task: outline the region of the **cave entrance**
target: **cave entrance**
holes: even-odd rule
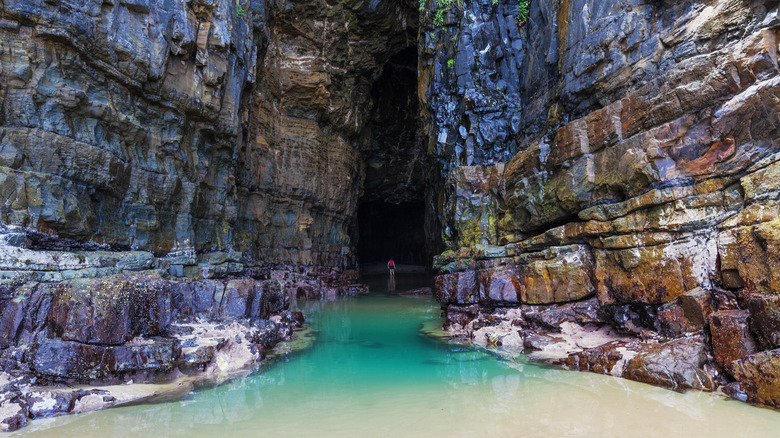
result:
[[[359,208],[358,219],[360,226],[360,238],[358,246],[358,256],[362,264],[384,263],[392,256],[397,264],[411,265],[426,265],[424,222],[425,209],[423,202],[404,202],[397,204],[381,201],[362,202]]]
[[[426,178],[429,168],[420,133],[419,120],[419,103],[417,93],[417,50],[416,45],[399,52],[384,65],[383,72],[372,88],[373,107],[370,125],[370,140],[361,152],[365,170],[363,193],[358,206],[358,257],[362,266],[385,262],[392,256],[398,264],[429,266],[430,250],[426,242],[431,240],[425,225],[430,212],[426,202]]]

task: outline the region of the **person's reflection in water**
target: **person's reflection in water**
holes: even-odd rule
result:
[[[389,277],[388,284],[388,290],[391,291],[395,291],[396,285],[395,280],[395,276],[393,275]]]

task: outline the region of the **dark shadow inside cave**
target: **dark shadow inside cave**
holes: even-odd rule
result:
[[[383,262],[392,256],[398,264],[430,265],[426,243],[431,239],[426,234],[426,195],[428,166],[419,127],[419,103],[417,93],[417,67],[418,59],[416,45],[399,52],[386,63],[378,80],[374,83],[372,91],[373,108],[370,125],[371,140],[361,152],[365,168],[363,194],[358,207],[358,257],[361,264]]]
[[[425,253],[424,214],[424,204],[420,202],[403,202],[399,204],[394,204],[381,201],[369,201],[361,204],[359,208],[358,219],[360,226],[360,236],[358,248],[358,255],[361,263],[386,262],[391,256],[399,264],[425,265],[427,263]]]

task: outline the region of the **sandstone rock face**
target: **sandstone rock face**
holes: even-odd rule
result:
[[[665,304],[698,287],[710,289],[718,285],[736,289],[748,284],[762,293],[774,293],[775,230],[777,154],[773,104],[764,103],[780,84],[773,43],[778,27],[775,11],[758,2],[654,3],[580,0],[571,2],[533,2],[528,22],[506,24],[502,5],[491,8],[474,1],[450,9],[441,26],[424,14],[422,23],[442,35],[458,35],[455,39],[443,38],[442,47],[423,56],[421,87],[425,84],[432,113],[428,130],[448,182],[442,189],[443,241],[453,249],[481,243],[513,244],[516,258],[562,245],[579,245],[588,256],[574,262],[585,275],[581,277],[604,303]],[[471,144],[488,144],[481,129],[491,122],[493,127],[516,120],[505,143],[517,150],[507,162],[493,145],[494,156],[480,156]],[[502,94],[483,87],[482,78],[519,95],[519,108],[484,96]],[[477,186],[469,175],[489,174],[500,167],[495,181]],[[538,276],[539,269],[532,264],[520,283]],[[489,208],[490,214],[472,207],[452,208],[469,202]],[[495,31],[496,40],[480,39],[487,28]],[[473,125],[446,142],[462,123]],[[452,70],[442,66],[446,56],[455,57]],[[449,155],[442,148],[445,144],[463,153]],[[747,32],[730,39],[737,26]],[[725,46],[713,42],[716,37],[730,40]]]
[[[611,372],[621,360],[629,377],[670,387],[713,389],[706,333],[712,335],[716,361],[760,403],[774,404],[773,397],[750,385],[772,373],[764,353],[780,347],[780,144],[780,70],[777,59],[780,13],[773,2],[746,0],[651,2],[643,0],[534,0],[527,21],[518,22],[516,3],[467,0],[460,2],[285,2],[188,0],[87,2],[71,0],[3,0],[0,15],[0,340],[4,360],[57,378],[88,378],[168,368],[176,364],[205,365],[229,342],[170,347],[167,340],[128,346],[135,338],[168,338],[174,321],[190,324],[201,318],[223,323],[241,320],[264,333],[247,335],[253,345],[271,344],[276,332],[263,321],[284,309],[290,296],[309,299],[361,293],[354,276],[358,199],[424,202],[427,250],[443,245],[435,291],[451,326],[493,324],[490,318],[477,319],[481,309],[572,304],[535,322],[549,325],[602,323],[647,341],[630,363],[610,346],[582,355],[584,367]],[[418,104],[394,88],[411,89],[416,45]],[[1,407],[26,419],[27,402],[7,399]],[[756,346],[740,349],[730,340],[734,332],[739,339],[756,339]],[[257,346],[238,355],[246,364],[261,356]],[[27,357],[15,348],[34,345]],[[550,341],[538,332],[534,346]],[[520,345],[517,331],[506,342]]]
[[[355,241],[350,229],[365,175],[360,149],[370,149],[368,129],[371,121],[371,87],[380,74],[382,65],[393,55],[414,44],[416,35],[415,5],[402,2],[373,2],[350,1],[317,6],[307,3],[269,3],[268,44],[263,57],[258,60],[257,82],[253,93],[244,146],[237,151],[236,190],[240,205],[235,233],[241,249],[265,262],[272,261],[302,265],[349,267],[355,264]]]
[[[703,366],[709,361],[702,339],[693,338],[683,338],[649,349],[628,362],[623,376],[629,379],[677,390],[696,389],[711,391],[718,386],[709,375],[703,370]]]
[[[83,381],[99,379],[120,379],[134,372],[145,379],[161,376],[177,367],[191,368],[193,364],[208,365],[228,341],[211,345],[205,333],[212,329],[200,327],[207,321],[236,327],[220,336],[245,336],[254,344],[270,349],[280,340],[292,336],[292,326],[300,326],[301,316],[287,315],[290,301],[286,285],[278,280],[257,280],[245,277],[226,280],[198,280],[170,281],[151,273],[135,273],[100,278],[80,279],[54,283],[31,284],[17,289],[15,297],[0,299],[0,338],[6,353],[16,351],[23,353],[4,362],[4,370],[29,371],[44,378]],[[203,336],[187,340],[185,334],[194,330],[204,331]],[[258,354],[247,366],[262,358]],[[276,323],[268,320],[274,315],[278,315]]]
[[[168,0],[161,2],[100,2],[17,0],[3,3],[0,36],[0,104],[0,194],[5,201],[0,208],[0,222],[50,234],[76,242],[169,253],[240,250],[249,264],[346,267],[355,266],[353,218],[365,175],[360,150],[369,148],[373,113],[381,123],[393,109],[375,110],[370,90],[387,60],[403,49],[416,46],[416,4],[409,2],[370,4],[354,1],[321,7],[295,3]],[[413,167],[413,174],[422,176],[422,166]],[[409,183],[421,187],[419,176]]]
[[[422,16],[420,80],[423,122],[441,177],[437,207],[446,252],[434,260],[434,267],[448,280],[435,283],[445,311],[466,304],[488,308],[573,302],[595,296],[597,320],[641,340],[619,375],[671,388],[713,389],[734,377],[729,364],[780,346],[776,297],[780,294],[778,233],[780,152],[777,124],[780,69],[776,60],[780,16],[776,5],[757,1],[662,2],[573,0],[564,2],[532,1],[528,21],[518,24],[504,5],[467,1],[440,12],[438,6],[428,4]],[[572,357],[570,366],[610,373],[622,355],[612,344]],[[529,344],[556,344],[538,332]],[[476,292],[468,292],[470,273],[477,275]],[[544,330],[560,331],[553,323]]]
[[[748,322],[749,314],[747,311],[735,310],[727,310],[714,313],[710,316],[710,331],[712,338],[713,349],[716,361],[722,368],[728,370],[733,362],[756,352],[757,346],[748,327]]]
[[[740,383],[747,396],[749,401],[766,405],[776,408],[780,407],[780,389],[777,384],[780,379],[780,351],[776,350],[771,350],[758,353],[737,361],[732,366],[732,373]]]
[[[95,2],[26,0],[5,2],[0,14],[6,24],[2,29],[3,134],[0,143],[0,188],[6,201],[1,212],[3,222],[56,233],[64,237],[119,246],[133,246],[163,252],[184,248],[225,248],[232,243],[228,225],[236,221],[235,187],[231,178],[242,97],[255,72],[256,41],[251,18],[238,18],[231,2],[169,0],[164,2],[114,2],[103,5]]]
[[[123,275],[98,279],[73,280],[53,285],[44,284],[39,286],[38,293],[44,295],[51,303],[45,330],[50,331],[51,336],[60,338],[65,341],[76,341],[81,343],[103,345],[115,345],[122,344],[137,336],[157,336],[163,333],[171,321],[171,292],[168,282],[159,277],[148,275]]]
[[[751,326],[756,335],[761,346],[765,349],[772,349],[780,346],[780,296],[776,295],[767,296],[761,295],[754,295],[750,297],[749,306]]]

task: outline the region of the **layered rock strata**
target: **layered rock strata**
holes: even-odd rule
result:
[[[288,311],[289,298],[280,281],[250,279],[169,281],[151,271],[97,278],[82,278],[53,283],[28,283],[1,298],[2,371],[10,380],[3,388],[3,411],[17,412],[2,419],[2,427],[8,430],[23,426],[28,419],[87,410],[76,405],[83,397],[99,394],[104,402],[94,408],[109,407],[120,402],[110,392],[67,390],[68,386],[80,383],[101,384],[155,381],[159,382],[190,376],[195,379],[223,380],[235,374],[251,371],[279,341],[292,339],[294,329],[303,323],[302,315]],[[52,405],[51,387],[45,395],[39,388],[48,384],[58,386],[56,400],[66,400]]]
[[[359,151],[370,148],[374,109],[370,89],[394,54],[416,45],[417,4],[405,2],[298,3],[214,0],[118,1],[106,2],[18,0],[3,2],[0,12],[0,102],[2,106],[0,141],[0,221],[81,243],[154,251],[156,255],[236,250],[248,265],[347,268],[356,266],[354,218],[365,172]]]
[[[42,398],[19,389],[33,379],[91,381],[112,379],[142,381],[188,370],[207,375],[224,352],[240,356],[243,369],[258,361],[272,344],[289,335],[290,321],[268,323],[269,316],[282,311],[290,298],[316,299],[361,293],[366,287],[357,283],[354,220],[365,173],[360,151],[369,147],[374,106],[370,90],[391,56],[416,44],[416,4],[405,2],[296,3],[222,0],[108,1],[103,2],[15,0],[0,2],[0,306],[3,367],[12,378],[2,406],[10,429],[40,415],[33,401]],[[102,395],[92,392],[59,397],[56,413],[72,411],[84,395],[94,406]]]
[[[565,321],[609,327],[636,338],[641,347],[604,345],[563,361],[571,367],[606,373],[628,350],[635,355],[618,375],[671,388],[713,389],[730,381],[748,401],[780,408],[776,392],[778,333],[777,319],[778,189],[776,182],[780,157],[777,123],[780,70],[777,62],[778,10],[775,2],[712,1],[698,2],[538,1],[531,2],[530,17],[525,23],[510,23],[506,6],[471,1],[447,10],[442,26],[435,24],[432,5],[424,29],[438,35],[435,45],[426,40],[428,63],[421,81],[432,100],[429,129],[433,149],[443,163],[439,210],[449,251],[438,257],[437,297],[442,303],[450,326],[463,331],[480,314],[495,308],[587,302],[596,308],[590,319]],[[509,125],[504,150],[517,149],[510,159],[479,152],[491,127]],[[502,100],[501,83],[514,84],[506,88],[507,102]],[[545,329],[561,330],[560,321]]]
[[[82,278],[53,283],[29,283],[0,298],[0,328],[2,371],[7,380],[2,389],[2,411],[8,414],[0,422],[0,427],[9,430],[24,426],[29,419],[104,408],[145,398],[164,388],[141,389],[133,397],[120,390],[69,389],[73,384],[86,383],[97,385],[139,382],[171,382],[174,387],[183,377],[188,389],[196,382],[217,382],[253,371],[279,341],[292,339],[294,329],[302,326],[302,314],[288,311],[290,299],[280,280],[257,280],[246,277],[222,280],[169,281],[152,271],[97,278]],[[98,397],[88,407],[83,397]]]
[[[145,251],[80,250],[76,251],[31,249],[27,245],[39,243],[38,234],[5,226],[0,235],[0,380],[0,390],[0,429],[11,430],[24,426],[30,419],[81,412],[183,394],[198,385],[217,383],[253,372],[280,341],[290,341],[304,319],[300,313],[287,311],[291,299],[325,299],[366,292],[366,286],[358,283],[357,271],[244,268],[238,252],[218,252],[160,257]],[[47,238],[47,246],[62,247],[73,243]],[[135,390],[124,390],[123,383],[142,384]]]

